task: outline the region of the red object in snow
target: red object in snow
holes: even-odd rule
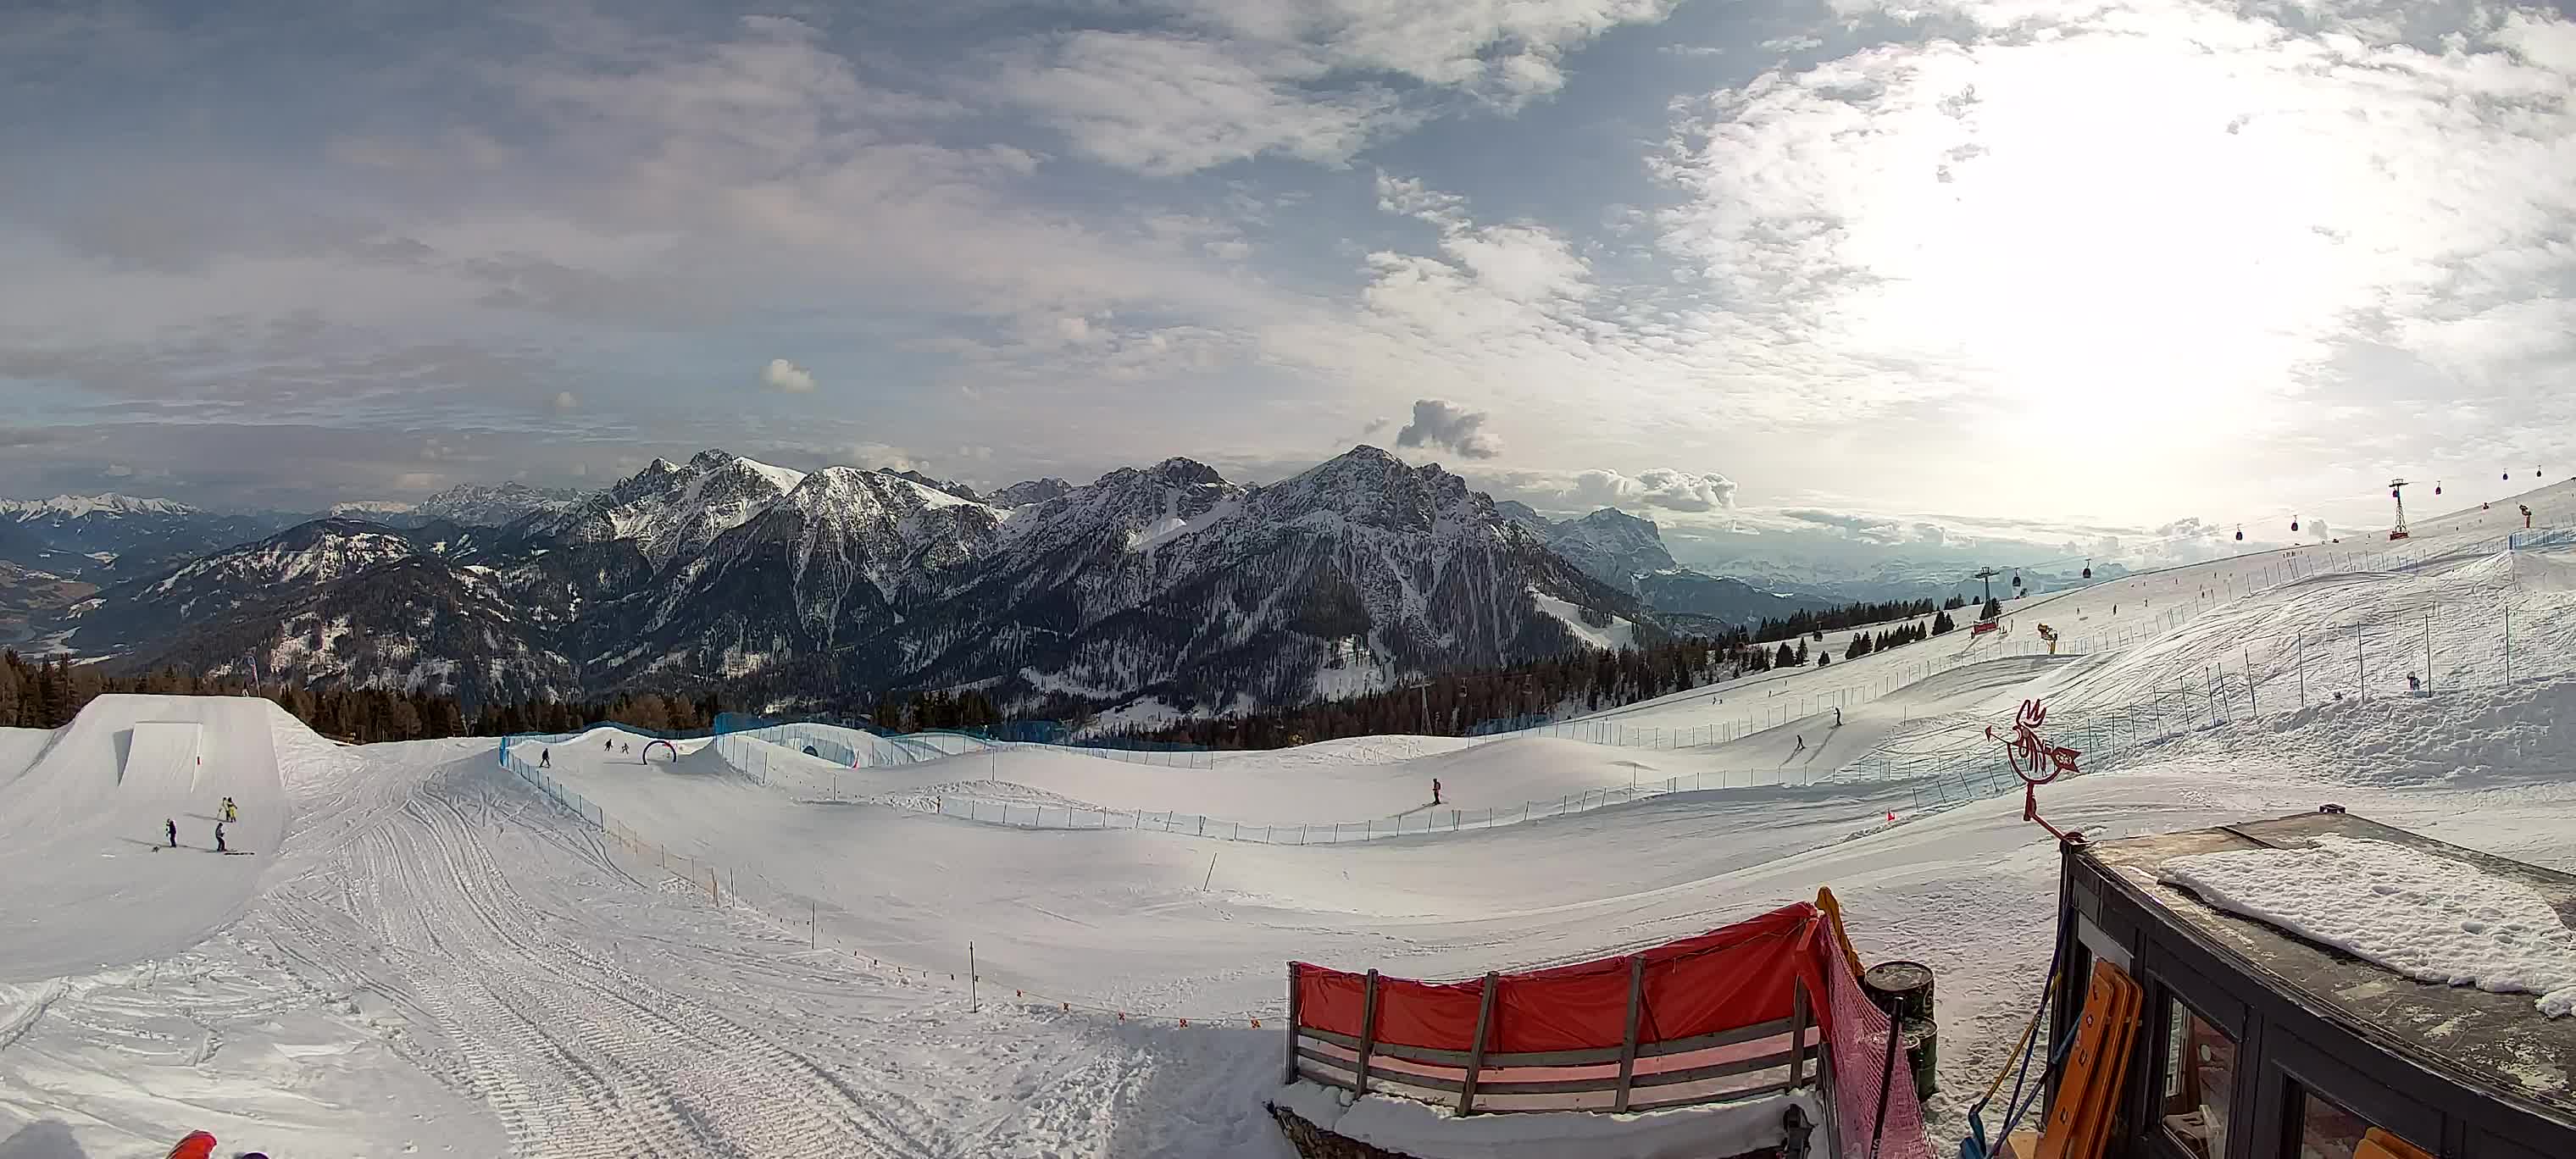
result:
[[[1824,994],[1816,947],[1818,910],[1802,902],[1714,931],[1643,950],[1644,1015],[1639,1032],[1641,1042],[1686,1038],[1788,1018],[1792,1013],[1792,982],[1803,979],[1810,995]],[[1618,1047],[1626,1039],[1630,954],[1554,968],[1499,976],[1487,1050],[1503,1053]],[[1400,1045],[1467,1051],[1475,1044],[1482,981],[1431,983],[1380,976],[1375,1041]],[[1298,1025],[1357,1037],[1363,1034],[1366,976],[1300,963],[1296,969]]]
[[[2001,622],[2000,620],[1986,620],[1972,625],[1971,632],[1971,637],[1997,630]]]
[[[203,1131],[193,1131],[183,1138],[169,1153],[167,1159],[211,1159],[218,1142],[216,1136]]]

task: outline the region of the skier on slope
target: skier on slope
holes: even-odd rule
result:
[[[1795,737],[1796,742],[1792,755],[1793,756],[1802,751],[1806,748],[1802,734]]]
[[[177,846],[176,837],[175,819],[165,819],[165,830],[169,847],[175,849]]]
[[[2421,682],[2418,676],[2410,671],[2406,677],[2410,695],[2421,695]]]
[[[541,749],[540,768],[550,768],[550,750],[546,749]]]
[[[1432,781],[1433,805],[1442,804],[1442,782],[1435,777]]]
[[[1842,707],[1836,706],[1833,711],[1835,715],[1834,726],[1836,728],[1842,727],[1843,721]]]
[[[223,823],[219,821],[215,825],[213,834],[215,845],[215,851],[220,854],[228,852],[223,831]]]

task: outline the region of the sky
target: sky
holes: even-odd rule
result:
[[[2471,500],[2576,468],[2576,26],[2565,11],[2494,4],[2193,3],[2158,0],[955,0],[933,5],[355,2],[292,14],[275,5],[18,3],[1,8],[0,495],[116,490],[239,507],[414,499],[463,481],[590,486],[712,445],[780,464],[908,467],[986,487],[1192,456],[1243,482],[1273,481],[1364,441],[1556,514],[1615,504],[1687,541],[1755,528],[1918,547],[1998,535],[2055,543],[2287,533],[2288,518],[2385,524],[2388,477],[2440,478]]]

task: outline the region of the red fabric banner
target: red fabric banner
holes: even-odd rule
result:
[[[1487,1049],[1500,1054],[1620,1047],[1625,1039],[1632,957],[1645,959],[1639,1042],[1648,1043],[1695,1037],[1791,1017],[1794,983],[1803,978],[1814,1006],[1826,992],[1818,946],[1831,942],[1815,906],[1801,902],[1721,929],[1622,956],[1500,977]],[[1380,976],[1376,1042],[1463,1051],[1473,1048],[1482,982],[1430,983]],[[1299,963],[1297,1025],[1363,1038],[1366,976]],[[1810,1016],[1825,1021],[1829,1013],[1819,1008]]]

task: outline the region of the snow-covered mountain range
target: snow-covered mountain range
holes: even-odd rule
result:
[[[607,489],[574,499],[541,494],[504,527],[452,516],[404,527],[352,517],[318,520],[102,590],[49,624],[74,650],[132,667],[165,664],[394,686],[449,688],[476,700],[710,685],[764,702],[970,685],[1019,710],[1106,705],[1146,694],[1205,708],[1275,705],[1387,686],[1447,668],[1504,663],[1651,638],[1663,630],[1629,584],[1607,584],[1454,475],[1363,446],[1281,483],[1244,487],[1187,458],[1113,472],[1084,487],[1040,479],[992,495],[915,474],[836,467],[806,474],[711,450],[678,465],[661,459]]]
[[[61,495],[39,500],[0,500],[0,560],[48,576],[104,583],[118,577],[146,574],[210,551],[271,534],[304,517],[260,513],[207,512],[166,498],[144,498],[111,493],[87,496]]]

